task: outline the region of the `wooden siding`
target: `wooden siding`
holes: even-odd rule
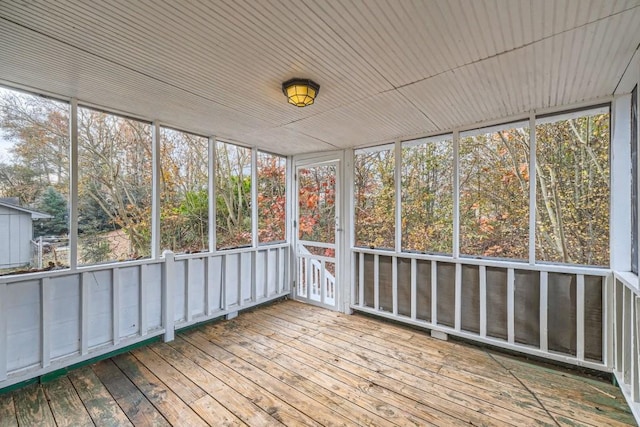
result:
[[[285,155],[370,144],[437,132],[543,109],[612,96],[640,41],[640,4],[639,0],[449,1],[386,2],[378,0],[325,2],[222,0],[200,3],[65,0],[56,2],[0,2],[0,81],[25,86],[162,122],[194,132],[239,141]],[[294,76],[314,79],[322,86],[317,102],[310,108],[296,109],[285,102],[280,83]]]
[[[0,396],[0,425],[133,425],[301,425],[366,425],[389,426],[418,425],[601,425],[613,426],[636,425],[617,387],[601,380],[460,343],[431,339],[424,331],[411,329],[358,315],[349,316],[294,302],[288,301],[245,312],[234,320],[211,324],[176,335],[175,342],[154,344],[74,371],[49,383],[34,385]]]
[[[31,240],[33,237],[31,214],[0,206],[0,268],[7,268],[23,266],[31,261]]]

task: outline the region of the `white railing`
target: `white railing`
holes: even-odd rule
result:
[[[331,306],[335,306],[335,302],[336,283],[335,276],[327,269],[326,262],[334,263],[336,261],[329,257],[313,254],[305,248],[302,244],[298,244],[298,279],[297,296]]]
[[[373,314],[467,339],[561,362],[610,372],[613,366],[612,321],[606,317],[612,314],[612,272],[607,269],[559,265],[531,265],[527,263],[465,258],[455,259],[450,257],[354,248],[352,261],[353,271],[351,295],[352,309]]]
[[[626,273],[616,273],[614,277],[613,304],[613,311],[615,315],[613,321],[615,325],[614,340],[615,355],[614,360],[614,373],[619,386],[625,397],[636,419],[640,421],[640,362],[639,358],[640,342],[640,293],[637,276]]]
[[[225,315],[290,294],[289,265],[290,244],[273,245],[217,252],[177,255],[167,251],[161,259],[104,264],[80,268],[0,277],[0,389],[63,368],[112,352],[162,334],[165,340],[172,340],[175,330]]]

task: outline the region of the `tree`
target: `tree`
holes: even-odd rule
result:
[[[11,91],[1,91],[0,96],[0,123],[4,136],[13,142],[13,146],[10,151],[13,157],[11,164],[20,166],[27,169],[31,172],[32,180],[31,185],[39,190],[30,193],[38,193],[49,187],[53,187],[62,192],[68,188],[69,182],[69,134],[68,125],[69,121],[68,108],[65,104],[42,97],[27,95]],[[35,201],[22,198],[21,203],[30,204]]]
[[[609,113],[599,113],[549,122],[537,125],[537,160],[536,169],[538,186],[536,216],[536,249],[538,260],[605,266],[609,264],[609,202],[610,198],[609,177]]]
[[[68,204],[66,198],[52,187],[48,187],[40,197],[37,204],[37,209],[42,212],[50,214],[53,218],[40,221],[35,231],[35,236],[54,235],[62,235],[68,233]]]
[[[103,239],[111,238],[112,258],[117,259],[142,257],[150,255],[151,205],[151,139],[150,128],[148,124],[85,108],[79,108],[79,200],[79,226],[89,232],[92,227],[99,226],[103,221],[95,222],[92,212],[85,209],[95,203],[108,218],[112,229],[122,230],[128,241],[127,248],[122,248],[115,244],[116,236],[109,236],[105,234],[110,229],[95,229],[95,233],[100,233]],[[90,237],[86,232],[84,238]]]
[[[161,127],[161,205],[160,209],[161,223],[161,247],[176,252],[196,252],[208,249],[208,139],[187,133]]]
[[[258,232],[259,242],[285,241],[285,233],[286,225],[285,221],[286,213],[286,178],[285,171],[286,159],[282,157],[265,153],[258,153],[257,178],[258,176]]]
[[[529,129],[525,127],[513,127],[461,138],[460,143],[460,252],[467,255],[522,259],[528,259],[529,217]]]
[[[355,198],[355,229],[356,245],[380,248],[395,248],[395,179],[394,174],[395,166],[393,149],[371,151],[365,151],[355,154],[355,187],[356,191]]]
[[[252,244],[251,227],[251,149],[241,147],[226,143],[218,142],[216,146],[216,226],[217,248],[229,248],[248,245]]]
[[[411,144],[402,148],[402,248],[406,250],[423,252],[452,253],[453,249],[453,140],[449,138],[441,141],[434,141],[424,142],[418,145]]]

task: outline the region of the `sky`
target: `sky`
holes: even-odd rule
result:
[[[10,148],[12,144],[10,140],[4,138],[2,131],[1,129],[0,132],[0,162],[7,162],[9,161],[11,157],[9,152],[9,148]]]
[[[11,156],[8,150],[12,146],[12,142],[4,136],[2,129],[0,127],[0,162],[6,162],[10,160]],[[0,88],[0,96],[2,96],[7,90],[1,87]]]

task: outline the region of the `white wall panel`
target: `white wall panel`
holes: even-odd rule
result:
[[[256,253],[256,278],[257,282],[263,283],[267,283],[268,279],[267,275],[269,266],[265,264],[268,262],[268,251],[260,251]],[[265,296],[265,286],[256,286],[256,297],[260,298]]]
[[[172,285],[172,289],[174,290],[173,298],[174,312],[174,319],[176,322],[186,320],[186,292],[185,273],[187,261],[185,260],[177,260],[174,265],[174,276]]]
[[[268,266],[268,271],[266,277],[266,282],[267,296],[274,295],[277,291],[277,283],[278,277],[277,275],[279,266],[278,263],[278,254],[279,248],[274,250],[270,250],[266,253],[267,257],[266,262]]]
[[[6,314],[7,336],[7,370],[9,371],[32,366],[40,361],[41,343],[40,337],[41,333],[40,325],[41,321],[41,312],[40,308],[41,300],[39,281],[35,280],[8,285],[6,293],[7,299],[5,306],[7,310]]]
[[[252,253],[239,253],[240,263],[239,271],[241,283],[241,304],[251,299],[252,281]]]
[[[222,298],[223,262],[223,256],[209,257],[209,279],[210,283],[209,302],[209,308],[211,312],[215,312],[221,310],[223,301]]]
[[[201,316],[205,314],[205,270],[204,272],[205,264],[204,259],[195,258],[190,260],[190,267],[188,276],[189,280],[189,305],[192,317]]]
[[[224,274],[225,272],[223,284],[225,288],[225,307],[230,308],[239,305],[240,299],[240,273],[239,269],[240,263],[240,258],[239,254],[227,254],[225,257]]]
[[[111,270],[89,272],[86,276],[88,283],[88,293],[90,320],[88,326],[88,344],[89,348],[109,343],[113,338],[113,300],[112,295],[113,291]]]
[[[151,330],[160,328],[162,323],[161,308],[161,264],[153,264],[147,266],[145,280],[147,293],[143,296],[146,305],[148,328]]]
[[[73,275],[65,276],[51,278],[46,285],[50,287],[50,332],[52,337],[50,341],[51,349],[51,359],[58,357],[72,354],[80,350],[80,309],[81,305],[80,292],[80,277],[78,273]]]
[[[122,268],[117,271],[120,277],[120,306],[119,313],[120,319],[119,323],[120,329],[118,332],[120,338],[126,337],[140,332],[140,326],[139,322],[140,318],[140,265],[134,267]]]

